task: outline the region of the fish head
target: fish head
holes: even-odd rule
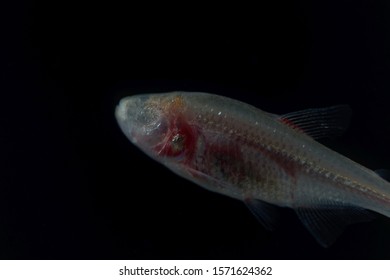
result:
[[[130,96],[122,99],[116,109],[115,113],[118,124],[123,132],[131,142],[152,158],[172,168],[175,165],[190,160],[194,151],[196,139],[196,128],[188,122],[188,108],[182,96],[178,93],[169,93],[167,94],[151,94]]]
[[[209,128],[205,127],[200,119],[202,113],[209,109],[208,105],[209,99],[217,98],[213,95],[198,93],[187,93],[173,92],[173,93],[139,95],[123,98],[118,105],[115,112],[118,123],[123,132],[132,143],[153,159],[162,164],[175,173],[209,190],[221,193],[238,198],[238,191],[231,191],[230,185],[223,182],[230,173],[223,170],[228,163],[229,155],[234,155],[239,159],[239,146],[230,142],[219,147],[221,140],[214,133],[210,133]],[[222,115],[216,111],[217,116]],[[219,162],[224,164],[214,165]],[[218,103],[222,101],[217,99]]]

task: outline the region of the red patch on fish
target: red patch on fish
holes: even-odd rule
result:
[[[170,157],[177,157],[182,156],[185,163],[186,162],[190,161],[193,157],[195,150],[196,143],[198,135],[198,130],[196,126],[191,125],[186,122],[182,116],[176,116],[170,123],[165,137],[163,141],[154,147],[154,150],[160,155]]]

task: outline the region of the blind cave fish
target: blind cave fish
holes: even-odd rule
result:
[[[174,92],[170,93],[137,95],[123,98],[115,110],[116,118],[121,129],[131,142],[153,159],[161,163],[177,174],[209,190],[243,201],[266,229],[271,230],[275,228],[278,215],[277,207],[287,207],[293,209],[303,224],[320,244],[325,247],[331,245],[348,225],[355,222],[370,221],[374,216],[374,211],[390,218],[390,183],[374,172],[317,142],[316,139],[339,134],[347,127],[350,115],[350,108],[346,105],[340,105],[327,108],[311,109],[280,115],[271,114],[239,101],[213,94],[192,92]]]

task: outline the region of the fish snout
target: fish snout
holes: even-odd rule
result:
[[[141,98],[141,96],[130,96],[132,97],[128,97],[121,99],[115,110],[115,115],[118,122],[131,122],[137,119],[137,115],[139,114],[139,111],[143,105],[145,101],[145,98]]]
[[[151,134],[160,123],[160,114],[157,108],[152,104],[148,101],[150,96],[144,95],[135,95],[137,96],[132,96],[121,99],[115,110],[115,115],[118,123],[120,127],[126,136],[134,143],[138,143],[141,139],[146,137]]]

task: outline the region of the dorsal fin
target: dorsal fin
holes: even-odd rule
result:
[[[285,124],[297,130],[305,133],[315,139],[326,137],[331,137],[339,135],[343,133],[349,124],[351,113],[351,108],[347,105],[338,105],[325,108],[309,109],[293,112],[279,116],[279,120]]]
[[[375,170],[375,174],[376,173],[382,178],[390,182],[390,170],[384,169],[377,169],[379,170]]]

